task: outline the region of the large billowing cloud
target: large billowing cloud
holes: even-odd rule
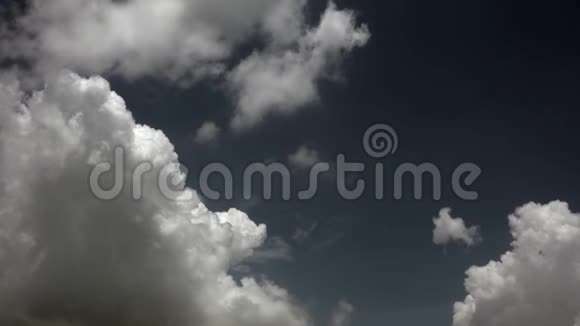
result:
[[[59,71],[64,68],[87,74],[112,73],[130,78],[148,76],[163,77],[183,83],[193,82],[202,78],[211,78],[226,83],[226,88],[232,91],[237,103],[232,125],[237,128],[247,128],[257,123],[267,114],[273,112],[292,112],[318,98],[317,82],[322,78],[332,77],[345,54],[367,42],[369,33],[365,25],[357,27],[353,12],[339,9],[331,2],[323,15],[318,26],[310,27],[305,22],[306,0],[129,0],[122,1],[99,0],[31,0],[30,9],[18,22],[15,32],[5,33],[0,52],[16,58],[24,58],[43,74]],[[253,53],[244,59],[238,50],[241,45],[254,47]]]
[[[465,284],[468,295],[464,302],[456,303],[453,319],[453,326],[539,326],[550,325],[573,326],[580,325],[580,214],[572,213],[565,202],[553,202],[546,205],[531,203],[519,208],[508,218],[513,239],[512,249],[501,256],[500,261],[493,261],[483,267],[472,267],[468,270]]]
[[[28,12],[21,19],[18,27],[22,29],[16,35],[14,54],[27,56],[37,60],[41,69],[58,71],[64,67],[85,73],[98,73],[113,71],[130,78],[148,75],[175,78],[217,72],[223,69],[221,63],[230,56],[237,45],[255,33],[270,34],[272,38],[293,38],[292,24],[281,25],[287,23],[280,19],[273,19],[273,15],[285,15],[293,22],[302,18],[301,11],[304,1],[284,0],[246,0],[242,1],[220,0],[127,0],[123,1],[101,0],[31,0]],[[286,26],[288,31],[281,27]]]
[[[174,148],[161,131],[135,123],[122,98],[110,90],[108,82],[100,77],[85,79],[71,72],[63,72],[48,80],[45,89],[32,93],[22,91],[16,80],[6,78],[0,82],[0,267],[0,323],[12,325],[51,325],[100,326],[104,325],[289,326],[310,325],[308,315],[295,303],[285,290],[265,280],[259,281],[253,278],[235,279],[227,272],[250,256],[266,239],[266,226],[253,223],[246,214],[235,209],[219,213],[208,211],[191,188],[179,188],[176,193],[179,200],[171,200],[158,189],[156,177],[166,165],[177,180],[184,178],[177,168],[167,164],[178,161]],[[119,196],[110,201],[98,199],[89,186],[89,173],[99,162],[111,160],[116,148],[124,148],[123,174],[125,186]],[[134,200],[132,194],[133,169],[144,162],[151,163],[154,170],[144,175],[142,199]],[[107,188],[111,173],[102,176],[101,187]]]
[[[239,210],[216,213],[207,210],[193,190],[180,185],[169,200],[155,176],[167,174],[180,184],[185,178],[176,165],[177,156],[163,132],[135,123],[122,98],[110,90],[108,82],[100,77],[83,78],[67,69],[83,74],[115,74],[126,78],[159,77],[185,84],[205,78],[224,84],[237,101],[232,127],[245,129],[261,121],[264,116],[273,112],[290,112],[318,98],[317,81],[336,75],[336,68],[347,52],[365,44],[370,36],[365,25],[357,26],[353,12],[329,4],[316,27],[305,24],[305,0],[29,0],[26,12],[1,32],[0,59],[13,59],[27,68],[16,78],[3,73],[0,83],[0,279],[0,324],[91,326],[95,325],[300,326],[312,324],[306,312],[281,288],[267,281],[247,277],[237,281],[228,272],[248,260],[286,257],[288,250],[264,253],[256,250],[266,242],[266,226],[257,225]],[[91,170],[112,159],[121,147],[124,161],[120,166],[125,186],[113,200],[100,200],[91,187]],[[46,87],[33,93],[18,80],[34,80],[37,75]],[[154,170],[144,173],[139,199],[135,199],[136,171],[148,166]],[[98,180],[105,189],[114,184],[116,174],[108,173]],[[249,46],[254,48],[249,57],[242,56]]]

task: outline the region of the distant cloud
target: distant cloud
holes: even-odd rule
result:
[[[480,243],[481,239],[478,226],[466,227],[463,219],[450,217],[451,209],[449,208],[444,208],[439,212],[439,216],[433,219],[433,222],[435,227],[433,231],[433,242],[438,245],[446,245],[451,242],[463,243],[468,246],[476,245]]]
[[[465,287],[468,294],[463,302],[456,303],[454,307],[453,326],[478,326],[482,325],[511,326],[580,325],[580,214],[571,212],[567,203],[556,201],[545,205],[530,203],[516,209],[515,213],[509,216],[509,224],[513,241],[510,249],[493,261],[484,266],[473,266],[468,269]]]
[[[309,148],[305,145],[303,145],[298,148],[296,152],[289,155],[288,158],[289,163],[294,166],[300,168],[308,168],[314,165],[319,162],[320,158],[319,157],[319,153],[315,150]]]
[[[356,219],[340,216],[332,216],[330,217],[320,217],[316,219],[311,219],[307,221],[302,221],[292,234],[292,239],[294,244],[310,254],[320,254],[333,249],[342,241],[347,237],[347,231]]]
[[[268,238],[262,246],[254,250],[253,255],[247,259],[248,262],[261,263],[273,260],[284,260],[288,261],[292,260],[292,248],[282,237],[274,237]]]
[[[328,325],[331,326],[350,326],[352,322],[352,316],[355,310],[355,308],[352,304],[345,300],[341,300],[333,312]]]
[[[326,235],[319,239],[315,241],[313,241],[311,249],[312,252],[322,252],[327,250],[331,248],[341,241],[345,236],[345,232],[335,231],[328,231]]]
[[[298,243],[301,243],[309,239],[314,231],[318,228],[319,223],[315,221],[312,225],[307,228],[302,228],[298,227],[295,231],[292,237],[293,240]]]
[[[215,122],[208,121],[203,124],[197,131],[195,137],[195,142],[202,144],[206,144],[216,140],[221,132],[220,128],[216,126]]]
[[[289,262],[293,260],[292,251],[292,247],[281,237],[275,236],[267,239],[263,244],[263,245],[255,249],[252,255],[243,262],[232,267],[232,271],[243,274],[251,274],[252,272],[253,265],[269,263],[273,261],[282,261]]]

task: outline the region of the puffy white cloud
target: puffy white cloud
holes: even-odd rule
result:
[[[348,10],[338,10],[334,4],[330,3],[323,15],[318,26],[304,31],[296,41],[296,48],[287,48],[271,47],[261,52],[257,52],[244,60],[234,71],[229,74],[229,79],[233,87],[238,92],[238,107],[231,125],[239,130],[256,124],[265,116],[270,113],[285,113],[292,112],[306,104],[316,100],[318,96],[317,83],[320,78],[329,77],[338,63],[343,59],[344,55],[357,47],[365,45],[370,36],[368,29],[365,25],[357,26],[353,12]]]
[[[468,294],[464,302],[455,303],[453,321],[453,326],[509,326],[578,325],[580,313],[580,214],[572,213],[566,203],[556,201],[545,205],[530,203],[518,208],[514,214],[509,217],[509,224],[513,238],[512,249],[503,254],[498,261],[492,261],[485,266],[468,268],[465,286]]]
[[[450,214],[452,209],[448,208],[440,209],[439,216],[433,219],[434,226],[433,235],[433,242],[437,245],[446,245],[451,242],[456,242],[463,243],[469,246],[477,245],[481,240],[478,226],[466,227],[466,226],[462,218],[453,218]]]
[[[303,168],[307,168],[311,167],[317,163],[318,163],[320,159],[317,151],[310,148],[305,145],[303,145],[298,148],[296,152],[289,155],[288,158],[289,163],[296,167]]]
[[[354,306],[346,300],[341,300],[338,304],[333,313],[330,320],[329,326],[347,326],[351,325],[352,320],[352,316],[355,310]]]
[[[187,325],[210,326],[240,325],[257,326],[302,326],[310,324],[309,317],[293,300],[285,290],[267,281],[259,282],[252,278],[234,279],[227,272],[253,255],[266,239],[266,226],[253,223],[243,212],[234,209],[216,213],[207,210],[193,190],[184,187],[178,190],[181,200],[168,200],[157,187],[157,179],[162,169],[178,159],[172,145],[161,131],[135,123],[122,98],[110,90],[108,82],[100,77],[84,78],[65,72],[48,81],[45,89],[32,93],[22,91],[15,80],[5,79],[0,82],[0,267],[0,320],[3,324],[92,326],[97,325]],[[124,149],[123,178],[126,184],[118,197],[111,201],[99,200],[91,191],[88,180],[91,170],[101,161],[112,161],[114,150],[120,147]],[[150,162],[154,169],[143,177],[143,197],[138,201],[131,196],[134,168],[143,162]],[[101,179],[104,188],[111,184],[111,172]],[[180,170],[174,167],[172,172],[183,179]]]
[[[26,34],[18,35],[10,46],[17,46],[14,50],[37,60],[42,70],[68,68],[85,73],[98,73],[113,71],[131,78],[146,75],[163,75],[170,78],[191,77],[208,74],[219,73],[223,68],[222,61],[230,56],[237,45],[253,34],[270,32],[279,38],[279,26],[269,16],[286,14],[292,20],[301,18],[301,13],[296,8],[301,8],[302,1],[282,0],[246,0],[242,1],[220,0],[132,0],[122,1],[100,0],[32,0],[30,10],[21,21],[20,28],[25,29]]]
[[[200,144],[206,144],[216,140],[219,135],[221,131],[219,127],[217,127],[215,123],[210,121],[203,123],[201,127],[197,130],[195,137],[195,141]]]
[[[0,47],[0,51],[4,56],[28,59],[43,76],[65,68],[87,74],[115,73],[131,79],[145,76],[166,78],[183,83],[191,83],[205,77],[227,82],[237,100],[237,110],[231,125],[240,128],[254,125],[270,112],[290,112],[317,98],[317,81],[329,75],[347,52],[366,43],[369,33],[365,26],[356,27],[354,15],[350,10],[339,10],[332,3],[323,15],[319,27],[306,27],[304,15],[306,0],[129,0],[123,1],[101,0],[31,0],[30,10],[20,19],[16,32],[4,33]],[[255,53],[246,58],[240,58],[238,49],[241,44],[256,47]]]

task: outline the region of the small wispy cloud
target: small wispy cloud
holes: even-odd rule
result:
[[[319,153],[316,150],[312,149],[305,145],[303,145],[298,148],[296,152],[293,153],[288,156],[288,160],[291,165],[298,168],[307,168],[311,167],[320,161]]]
[[[246,260],[246,262],[257,263],[261,263],[269,261],[276,260],[290,261],[293,259],[292,254],[292,249],[290,245],[283,238],[278,236],[274,236],[267,239],[265,243],[260,247],[254,250],[254,254]]]
[[[351,303],[343,299],[337,305],[331,317],[328,326],[347,326],[351,325],[352,321],[352,315],[354,314],[355,308]]]
[[[197,131],[194,139],[196,143],[201,144],[207,144],[214,141],[220,136],[221,130],[214,122],[208,121],[204,123]]]
[[[300,243],[304,242],[305,241],[310,238],[313,232],[318,228],[319,224],[318,222],[314,222],[313,224],[308,227],[304,228],[299,227],[295,230],[293,235],[292,238],[295,242]]]

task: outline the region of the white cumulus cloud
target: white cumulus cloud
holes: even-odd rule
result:
[[[223,61],[231,55],[237,45],[252,34],[267,33],[278,39],[284,21],[272,20],[272,16],[285,14],[289,20],[301,20],[303,1],[283,0],[246,0],[242,1],[222,0],[132,0],[122,1],[100,0],[31,0],[29,12],[20,20],[19,28],[25,29],[14,36],[11,50],[18,55],[23,54],[38,61],[38,68],[45,70],[68,68],[85,73],[99,73],[112,71],[130,78],[148,75],[156,76],[161,75],[172,79],[218,73],[223,70]]]
[[[434,226],[433,235],[433,242],[437,245],[446,245],[452,242],[464,243],[465,245],[470,246],[476,245],[481,241],[481,237],[479,233],[479,226],[466,227],[465,222],[460,218],[454,218],[450,215],[452,210],[449,208],[440,209],[439,216],[433,219]]]
[[[501,256],[498,260],[481,267],[474,266],[468,269],[465,285],[468,294],[464,301],[454,304],[453,326],[511,326],[578,325],[580,314],[580,214],[572,213],[566,203],[556,201],[545,205],[530,203],[519,208],[509,218],[510,231],[513,237],[512,248]]]
[[[82,78],[73,73],[64,72],[47,81],[46,88],[32,93],[23,91],[15,80],[3,79],[0,84],[0,267],[0,322],[6,324],[98,326],[103,325],[143,325],[147,326],[182,325],[213,326],[235,325],[260,326],[310,326],[309,317],[285,290],[266,280],[260,281],[250,277],[236,280],[227,271],[251,257],[266,239],[266,226],[256,224],[244,213],[235,209],[215,213],[206,209],[193,190],[184,187],[179,190],[182,200],[169,200],[157,189],[156,178],[162,168],[178,159],[172,145],[161,131],[135,123],[122,98],[110,90],[108,82],[100,77]],[[114,149],[124,147],[123,177],[126,185],[116,200],[106,201],[95,198],[88,185],[88,175],[99,161],[111,161]],[[143,162],[150,162],[154,169],[143,177],[143,198],[135,201],[131,195],[134,168]],[[105,188],[111,179],[106,175],[101,180]]]
[[[131,0],[122,1],[101,0],[31,0],[29,10],[18,20],[15,29],[4,29],[0,50],[4,57],[25,59],[43,76],[66,68],[85,74],[113,73],[131,79],[146,77],[162,78],[187,84],[203,79],[225,84],[233,93],[237,108],[231,123],[235,128],[247,128],[261,121],[265,115],[274,112],[292,112],[318,98],[317,81],[331,75],[346,53],[365,44],[370,35],[365,25],[357,26],[353,11],[338,9],[332,2],[323,14],[319,26],[310,27],[305,22],[306,0]],[[255,47],[252,55],[243,58],[238,50],[242,45]]]
[[[357,26],[353,12],[348,10],[340,10],[331,2],[323,15],[318,26],[303,31],[295,41],[297,46],[291,48],[272,46],[261,52],[256,52],[241,62],[239,66],[229,74],[229,79],[238,96],[238,107],[232,122],[233,127],[239,129],[246,128],[260,122],[263,117],[270,113],[285,113],[292,112],[313,101],[318,99],[317,83],[319,79],[331,76],[335,67],[343,58],[345,54],[358,47],[364,46],[368,41],[370,34],[366,25]]]

